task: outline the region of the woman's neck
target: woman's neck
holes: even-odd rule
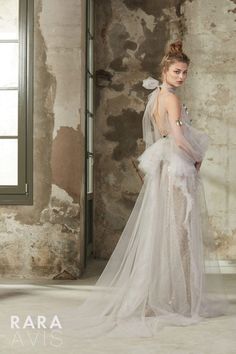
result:
[[[177,88],[177,87],[171,85],[165,81],[164,80],[161,86],[161,88],[170,92],[175,93]]]

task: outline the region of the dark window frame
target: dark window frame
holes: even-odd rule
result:
[[[34,0],[19,0],[19,69],[18,100],[18,186],[0,186],[0,205],[9,204],[16,205],[14,204],[33,205],[33,62],[33,58],[34,10]]]

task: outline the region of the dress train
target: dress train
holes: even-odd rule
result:
[[[168,136],[162,137],[156,126],[151,113],[160,92],[160,86],[157,80],[150,78],[143,82],[150,88],[156,88],[149,96],[143,120],[144,141],[146,142],[146,149],[138,159],[140,169],[144,174],[144,181],[136,202],[118,242],[105,268],[85,301],[67,319],[78,337],[94,337],[98,336],[115,337],[151,337],[157,335],[162,327],[169,325],[183,326],[196,324],[205,318],[219,316],[227,313],[228,301],[224,290],[217,258],[217,248],[209,224],[204,189],[200,173],[196,169],[191,158],[194,154],[202,159],[208,147],[208,136],[191,125],[186,109],[182,107],[182,142],[177,144],[175,127],[168,126],[169,132]],[[214,274],[209,273],[206,262],[215,262]]]

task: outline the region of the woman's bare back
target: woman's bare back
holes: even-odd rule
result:
[[[173,93],[172,93],[168,91],[161,90],[161,91],[157,97],[157,99],[156,103],[154,107],[153,114],[157,127],[161,136],[165,136],[169,135],[170,131],[170,127],[168,119],[168,115],[169,116],[176,120],[180,119],[181,113],[181,106],[179,98]]]

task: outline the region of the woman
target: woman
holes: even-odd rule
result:
[[[206,317],[218,316],[226,313],[227,300],[221,293],[224,289],[219,279],[210,284],[211,277],[205,274],[206,260],[213,260],[216,253],[213,237],[208,228],[208,223],[204,192],[199,170],[209,143],[208,136],[192,126],[186,108],[176,95],[176,90],[185,82],[190,61],[186,54],[182,52],[182,43],[178,41],[171,44],[169,50],[162,60],[162,86],[157,80],[150,78],[144,80],[143,86],[154,91],[150,94],[143,118],[143,138],[147,147],[138,160],[140,169],[144,174],[143,185],[131,214],[112,255],[87,300],[72,314],[76,317],[78,336],[128,336],[147,337],[154,336],[164,325],[188,325],[197,323]]]

